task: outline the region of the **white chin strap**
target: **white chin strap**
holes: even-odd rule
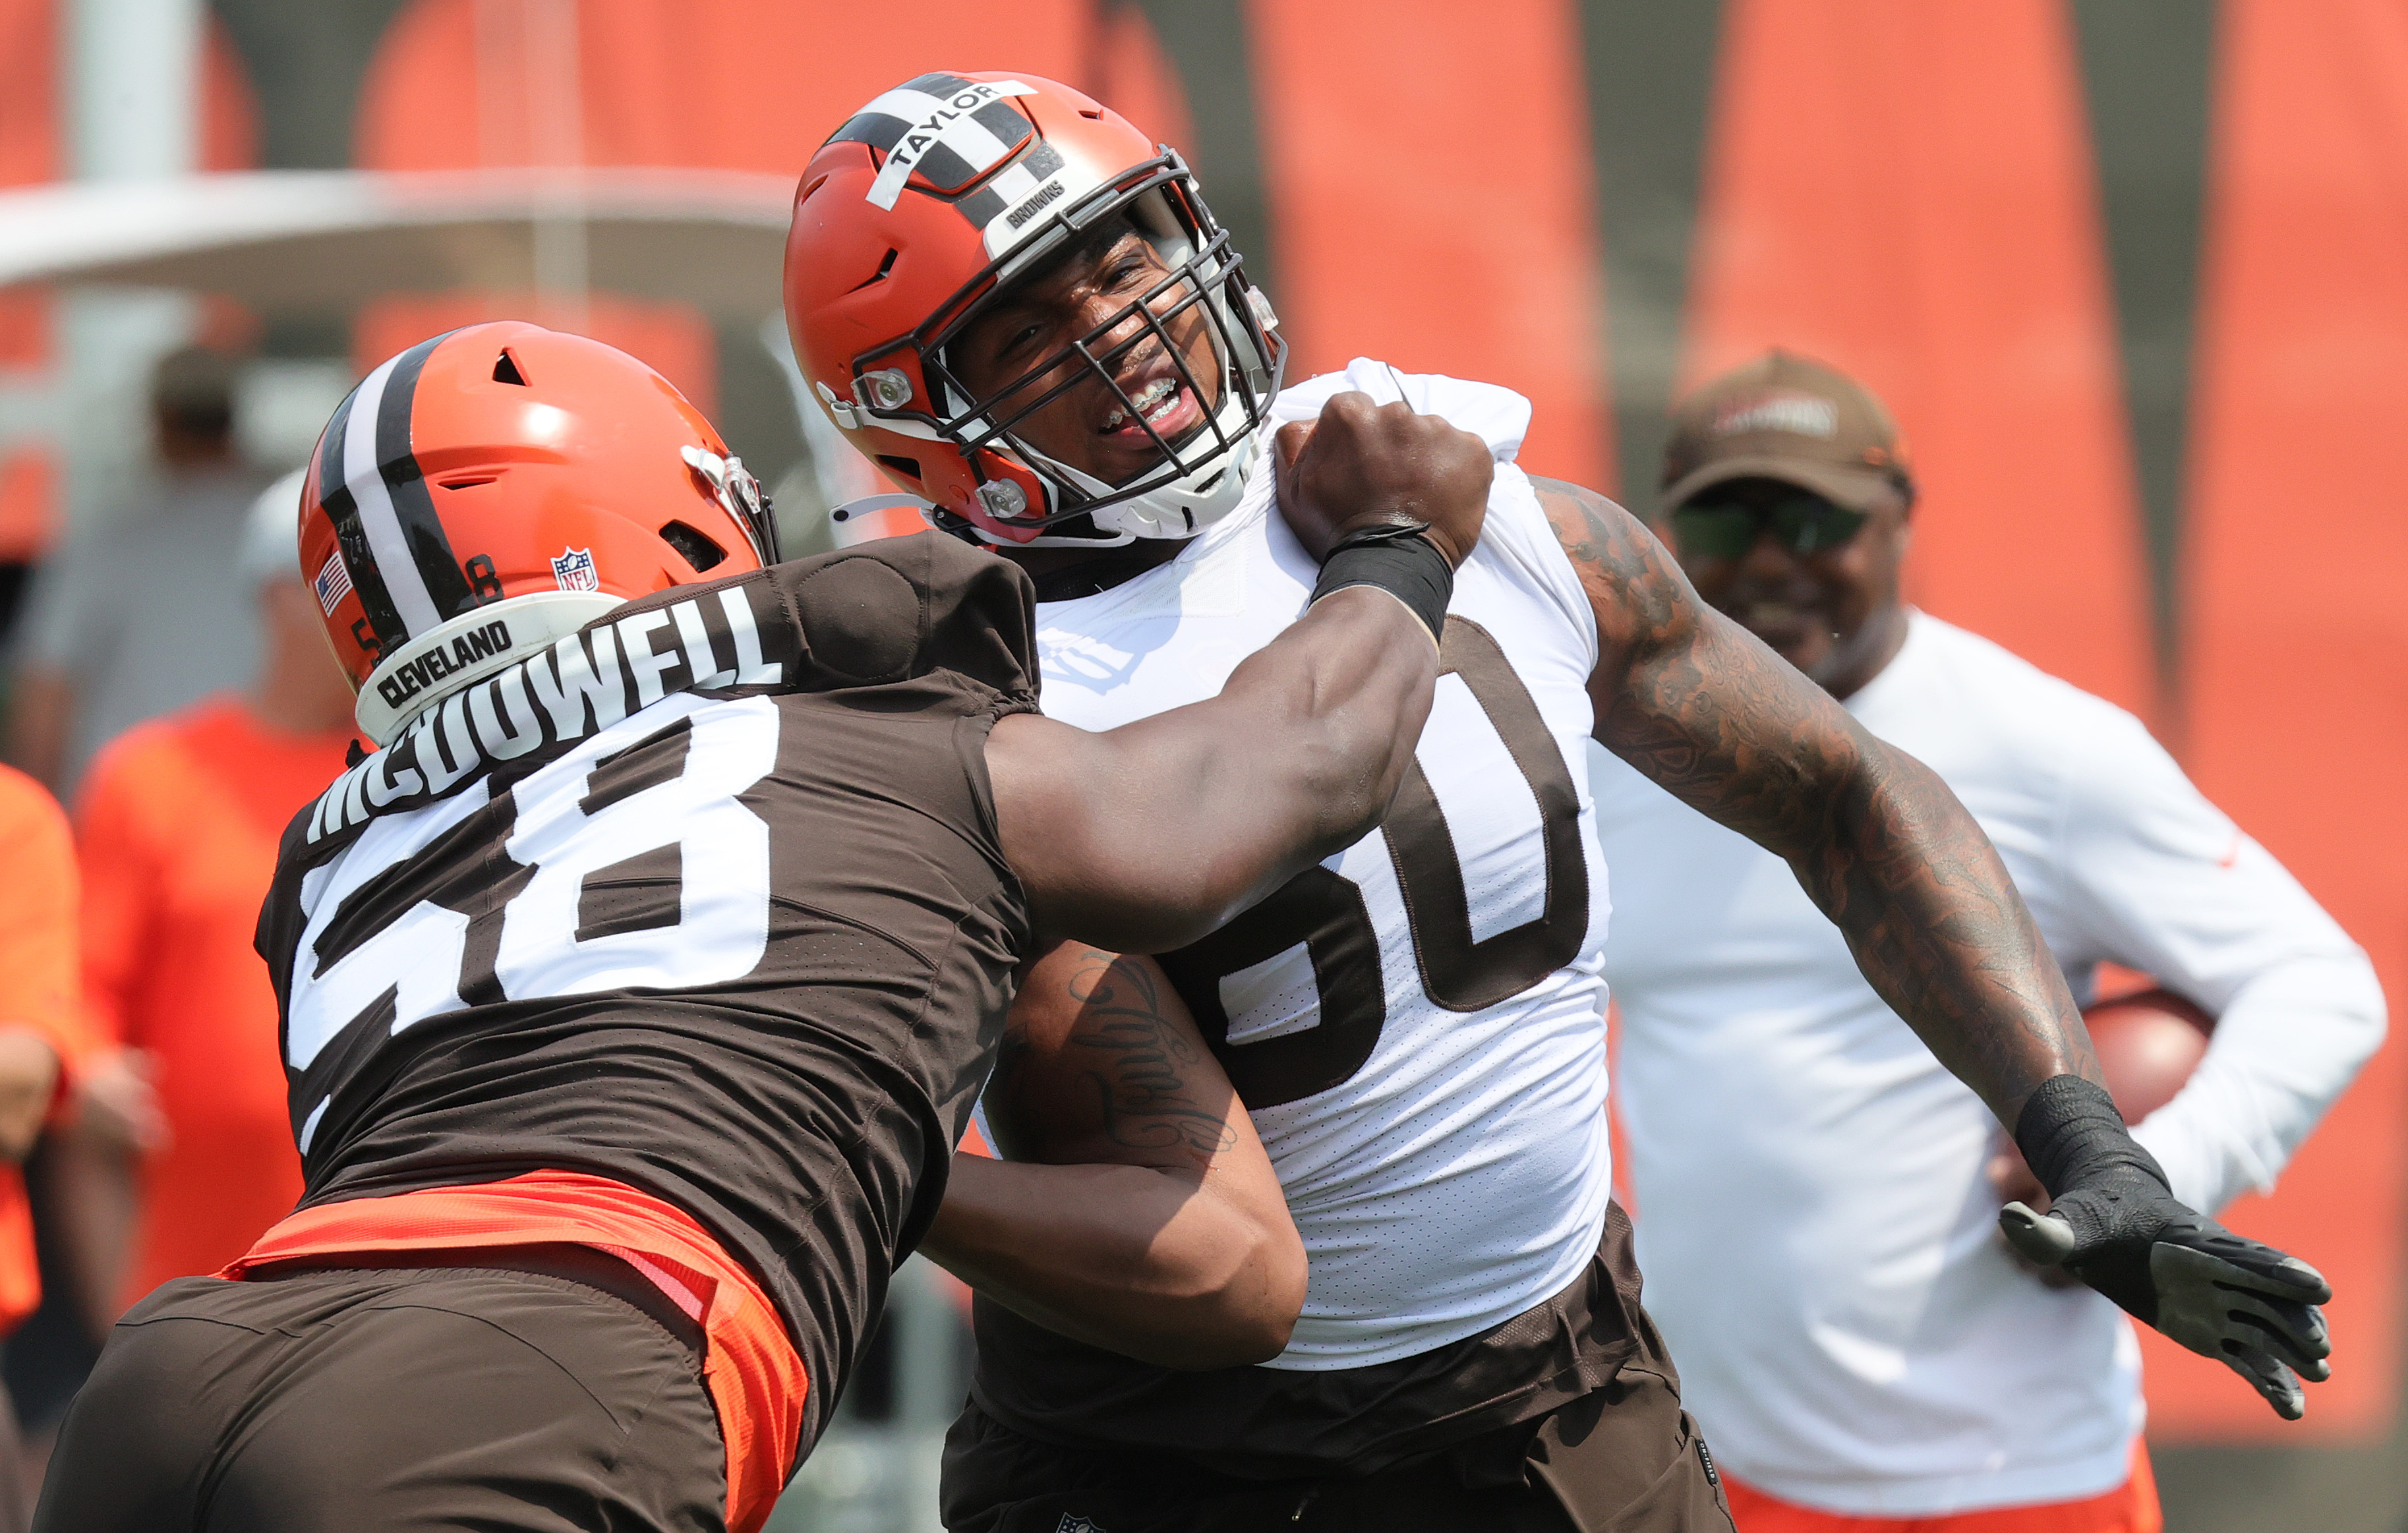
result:
[[[1141,538],[1184,540],[1226,516],[1241,498],[1246,480],[1263,447],[1263,431],[1248,431],[1244,407],[1235,389],[1226,390],[1213,425],[1223,436],[1236,438],[1234,447],[1199,467],[1145,494],[1092,511],[1089,520],[1109,536],[1104,538],[1041,536],[1015,547],[1114,547]],[[1096,496],[1111,494],[1115,487],[1022,445],[1019,451],[1080,490]]]

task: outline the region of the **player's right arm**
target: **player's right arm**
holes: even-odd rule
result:
[[[957,1153],[942,1206],[920,1249],[986,1297],[1058,1333],[1169,1368],[1223,1368],[1265,1361],[1283,1350],[1305,1297],[1307,1259],[1268,1156],[1233,1087],[1154,961],[1069,943],[1040,960],[1022,981],[983,1102],[985,1122],[1004,1160]]]
[[[1237,666],[1218,696],[1095,734],[1029,713],[1000,720],[985,750],[1003,849],[1027,896],[1042,947],[1073,938],[1111,952],[1168,952],[1203,937],[1319,860],[1352,844],[1378,825],[1408,766],[1431,703],[1439,659],[1431,628],[1399,597],[1354,585],[1325,595],[1275,640]],[[1307,551],[1325,558],[1340,538],[1385,523],[1418,522],[1451,566],[1476,543],[1493,466],[1485,443],[1440,420],[1349,393],[1332,399],[1313,427],[1282,431],[1279,505]]]
[[[1819,687],[1698,596],[1670,554],[1627,510],[1579,486],[1540,480],[1536,488],[1598,615],[1600,659],[1591,683],[1598,740],[1668,792],[1786,860],[1808,894],[1842,932],[1867,981],[1950,1070],[1980,1095],[2012,1134],[2055,1201],[2046,1215],[2010,1203],[2000,1222],[2018,1249],[2043,1265],[2062,1264],[2145,1323],[2241,1372],[2283,1416],[2296,1419],[2304,1408],[2297,1378],[2328,1378],[2329,1337],[2315,1306],[2331,1296],[2322,1278],[2304,1263],[2229,1232],[2173,1198],[2161,1168],[2128,1135],[2108,1094],[2077,1007],[2024,903],[1982,828],[1931,769],[1869,734]]]
[[[1677,798],[1784,859],[1815,904],[1841,928],[1865,978],[1953,1073],[1973,1088],[2010,1130],[2034,1091],[2061,1074],[2101,1080],[2074,1001],[1988,838],[1946,786],[1924,765],[1869,734],[1822,689],[1698,595],[1667,550],[1628,512],[1595,492],[1543,479],[1533,482],[1589,596],[1598,623],[1600,658],[1591,683],[1598,741]]]

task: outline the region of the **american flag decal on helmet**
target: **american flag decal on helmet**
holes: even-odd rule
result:
[[[1036,93],[1034,88],[1017,81],[975,81],[946,73],[930,73],[878,96],[830,136],[830,142],[862,142],[887,155],[867,196],[879,208],[892,210],[907,180],[916,172],[940,192],[957,192],[1005,160],[1035,131],[1028,118],[1007,104],[1004,98]]]
[[[330,617],[354,586],[338,551],[328,558],[313,582],[317,597],[324,614]]]

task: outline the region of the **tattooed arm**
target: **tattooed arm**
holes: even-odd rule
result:
[[[1986,836],[1940,779],[1918,761],[1871,737],[1822,690],[1697,596],[1669,552],[1627,512],[1598,494],[1559,480],[1533,480],[1598,618],[1600,659],[1591,683],[1599,742],[1687,804],[1787,860],[1807,892],[1842,931],[1865,977],[1950,1070],[1971,1086],[2012,1131],[2029,1094],[2056,1074],[2102,1079],[2072,998]]]
[[[1267,1156],[1231,1085],[1154,961],[1068,943],[1036,963],[1022,985],[983,1103],[1003,1160],[956,1154],[944,1203],[922,1251],[986,1297],[1061,1334],[1165,1367],[1203,1370],[1263,1361],[1283,1349],[1304,1298],[1305,1256]]]

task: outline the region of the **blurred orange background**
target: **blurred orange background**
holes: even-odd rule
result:
[[[1904,424],[1922,490],[1911,587],[1915,601],[2143,715],[2219,803],[2280,856],[2374,956],[2391,996],[2408,995],[2408,524],[2387,489],[2408,361],[2408,8],[2382,0],[2076,5],[2064,0],[1741,0],[1681,7],[1528,0],[923,1],[904,11],[772,0],[437,0],[328,5],[311,24],[363,32],[351,75],[295,95],[317,53],[279,54],[274,5],[222,0],[208,45],[200,138],[205,166],[709,165],[790,174],[860,101],[927,68],[1012,68],[1080,84],[1190,154],[1281,311],[1301,377],[1361,355],[1513,385],[1538,406],[1525,462],[1651,509],[1661,411],[1674,390],[1775,344],[1821,356],[1870,382]],[[2395,1039],[2269,1197],[2245,1200],[2229,1222],[2315,1261],[2334,1280],[2337,1370],[2300,1427],[2284,1428],[2217,1368],[2147,1339],[2155,1440],[2372,1442],[2393,1429],[2402,1349],[2403,1078]],[[59,0],[0,0],[0,185],[59,176]],[[581,322],[655,363],[708,408],[733,408],[725,336],[681,307],[595,295]],[[525,299],[490,294],[382,301],[351,317],[347,345],[357,363]],[[30,447],[0,460],[0,557],[26,558],[52,526],[52,460]],[[41,295],[0,294],[0,367],[39,368],[51,348]]]

